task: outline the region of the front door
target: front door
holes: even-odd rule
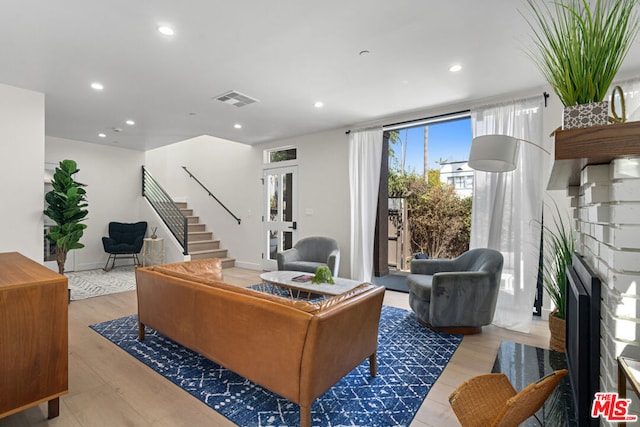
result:
[[[292,247],[297,227],[297,166],[265,169],[263,173],[264,193],[263,212],[263,234],[264,238],[263,255],[263,269],[268,271],[277,270],[276,253]]]

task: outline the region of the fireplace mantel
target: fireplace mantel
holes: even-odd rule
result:
[[[640,155],[640,121],[623,123],[568,130],[558,130],[555,134],[555,144],[554,163],[547,186],[547,190],[561,190],[573,185],[580,185],[580,171],[588,164],[606,164],[617,158]]]

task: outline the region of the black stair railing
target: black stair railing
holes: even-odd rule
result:
[[[219,200],[205,185],[201,182],[184,166],[182,166],[182,167],[192,179],[194,179],[208,194],[211,197],[223,208],[237,221],[238,225],[242,224],[241,223],[241,219],[238,217]]]
[[[168,194],[153,177],[146,168],[142,165],[142,195],[146,198],[179,243],[183,248],[183,254],[188,256],[188,219]]]

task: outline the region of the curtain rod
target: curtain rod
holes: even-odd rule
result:
[[[469,114],[471,110],[467,109],[454,112],[437,115],[421,118],[409,120],[405,121],[382,125],[383,130],[388,130],[393,128],[402,127],[406,127],[411,124],[417,125],[423,122],[438,121],[443,121],[447,119],[454,119],[462,115]],[[352,130],[347,130],[344,134],[350,134]]]
[[[395,128],[404,127],[409,127],[407,126],[413,124],[417,125],[423,122],[439,121],[443,121],[447,119],[454,119],[458,116],[466,114],[470,114],[471,109],[467,109],[454,112],[437,115],[416,119],[409,120],[385,125],[382,126],[383,130],[390,130]],[[547,102],[550,95],[545,90],[543,93],[544,103],[545,107],[547,107]],[[345,134],[350,134],[352,130],[347,130]]]

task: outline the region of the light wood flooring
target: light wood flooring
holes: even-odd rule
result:
[[[69,393],[61,398],[59,418],[46,420],[46,404],[39,405],[0,420],[0,427],[53,426],[73,427],[168,426],[235,426],[231,422],[141,363],[90,329],[89,325],[136,313],[136,299],[135,290],[121,293],[72,302],[69,307]],[[501,339],[548,348],[548,329],[546,321],[536,320],[530,334],[515,333],[494,326],[484,327],[482,334],[464,337],[463,342],[421,406],[412,423],[412,427],[442,427],[459,425],[448,404],[448,396],[457,386],[470,377],[491,371]],[[224,269],[225,281],[241,286],[248,286],[259,282],[259,272],[238,268]],[[386,291],[385,305],[408,309],[408,294]]]

